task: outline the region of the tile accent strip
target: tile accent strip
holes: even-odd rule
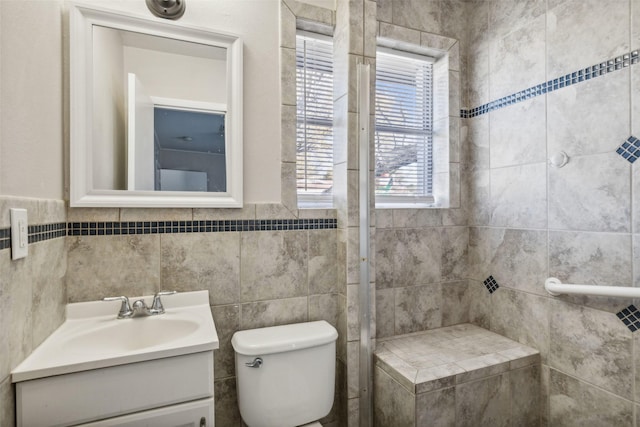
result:
[[[633,332],[640,329],[640,311],[632,304],[627,307],[616,314],[619,319]]]
[[[632,135],[625,142],[620,145],[616,151],[618,154],[628,161],[633,164],[640,156],[640,142],[637,138]]]
[[[68,223],[67,232],[69,236],[121,235],[144,234],[189,233],[196,232],[225,232],[258,231],[299,230],[324,229],[337,229],[337,219],[290,219],[288,220],[224,220],[178,221],[106,222],[80,222]]]
[[[495,110],[539,96],[571,85],[598,77],[630,66],[636,64],[640,61],[640,51],[636,50],[631,52],[592,66],[584,68],[512,94],[471,109],[461,109],[460,114],[461,118],[471,118],[485,114]]]
[[[5,249],[10,247],[10,228],[5,228],[7,229],[0,229],[0,250]]]
[[[112,235],[187,233],[200,232],[226,232],[259,231],[315,230],[337,228],[337,219],[295,219],[283,220],[225,220],[179,221],[105,222],[80,222],[56,223],[28,226],[28,240],[29,244],[67,236],[89,236]],[[10,248],[11,244],[11,235],[10,228],[0,229],[0,250]]]
[[[52,223],[50,224],[36,225],[32,225],[28,226],[28,242],[29,244],[48,240],[61,237],[65,237],[67,234],[66,223]]]
[[[487,279],[485,279],[483,283],[489,292],[491,294],[496,291],[499,287],[498,283],[497,282],[493,277],[491,274]]]

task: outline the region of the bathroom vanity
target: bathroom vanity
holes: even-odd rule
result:
[[[164,303],[166,312],[160,315],[127,319],[117,319],[119,301],[68,304],[66,321],[21,364],[12,373],[12,380],[16,385],[16,409],[18,426],[151,426],[214,426],[213,375],[213,350],[218,348],[219,343],[209,306],[208,291],[181,293],[167,297]],[[152,297],[142,297],[149,302]]]

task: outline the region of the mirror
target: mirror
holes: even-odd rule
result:
[[[150,17],[141,17],[75,3],[70,9],[70,77],[71,89],[70,206],[75,207],[242,207],[242,43],[238,37]]]

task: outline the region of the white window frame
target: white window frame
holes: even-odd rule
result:
[[[331,187],[331,191],[327,193],[320,193],[301,190],[298,186],[298,169],[299,165],[297,161],[296,168],[296,188],[298,204],[300,208],[333,208],[333,196],[334,182],[332,179]],[[297,45],[299,36],[308,39],[313,39],[333,44],[332,37],[321,34],[299,30],[297,30],[296,35],[296,98],[298,98],[298,75],[297,56],[298,52]],[[326,123],[328,129],[332,132],[331,137],[331,148],[333,149],[333,135],[334,130],[333,125],[333,104],[331,101],[331,120]],[[302,118],[299,116],[297,107],[296,112],[296,149],[299,143],[298,134],[298,123],[302,120],[306,120],[306,116]],[[333,169],[333,156],[330,163]],[[330,95],[333,100],[333,88]],[[333,68],[333,57],[331,63]]]
[[[433,121],[434,86],[433,79],[430,83],[430,98],[428,99],[430,112],[428,136],[424,152],[428,156],[427,173],[431,175],[425,178],[432,183],[427,188],[431,190],[426,194],[418,195],[387,195],[379,194],[377,189],[375,195],[375,202],[376,208],[410,208],[433,207],[435,201],[433,192]],[[415,54],[398,50],[385,48],[380,46],[376,49],[379,54],[396,56],[433,64],[437,61],[429,56]],[[378,138],[378,131],[381,127],[376,119],[375,134],[374,138]],[[376,83],[376,97],[378,94],[378,86]],[[404,134],[409,134],[413,132],[409,130]],[[376,101],[376,110],[378,105]],[[389,127],[383,129],[389,130]],[[432,72],[432,80],[433,78],[433,69]],[[377,181],[372,184],[376,185]]]

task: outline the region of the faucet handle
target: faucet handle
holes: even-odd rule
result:
[[[151,310],[155,312],[156,314],[160,314],[165,312],[161,299],[161,296],[165,296],[172,295],[176,293],[176,291],[163,291],[156,293],[154,296],[152,305]]]
[[[121,307],[118,316],[119,319],[131,317],[133,313],[130,304],[129,299],[125,296],[119,296],[117,297],[107,297],[103,298],[103,301],[118,301],[118,300],[122,301]]]

